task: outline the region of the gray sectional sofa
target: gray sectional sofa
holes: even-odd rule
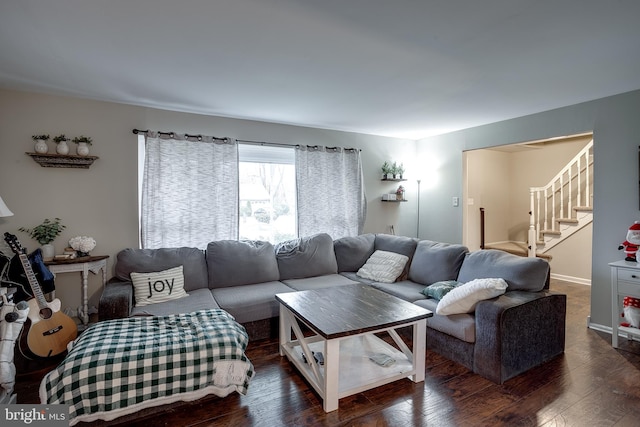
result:
[[[508,284],[507,291],[499,297],[479,302],[474,312],[444,316],[436,314],[427,321],[427,347],[497,383],[501,383],[562,353],[565,341],[566,296],[549,291],[549,265],[543,259],[518,257],[501,251],[485,250],[471,252],[464,246],[383,234],[367,234],[333,240],[325,233],[282,243],[274,246],[267,242],[247,241],[213,241],[205,251],[195,248],[125,249],[117,255],[114,278],[107,284],[100,299],[99,320],[141,315],[165,315],[209,308],[222,308],[234,316],[247,330],[252,340],[276,335],[279,307],[274,294],[347,285],[361,282],[436,312],[438,301],[428,297],[422,292],[427,286],[439,281],[454,280],[462,282],[485,278],[503,278]],[[189,295],[176,300],[136,307],[130,273],[161,271],[183,265],[185,289]],[[407,256],[409,260],[399,278],[394,283],[383,283],[364,279],[356,273],[376,250],[391,252]]]

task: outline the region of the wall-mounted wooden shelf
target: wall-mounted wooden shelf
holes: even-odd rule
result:
[[[392,181],[394,182],[407,181],[407,179],[395,178],[382,178],[381,181]]]
[[[33,158],[32,159],[43,167],[64,168],[84,168],[88,169],[98,157],[96,156],[89,156],[67,155],[43,153],[45,154],[29,152],[25,153]]]
[[[402,200],[380,200],[383,202],[388,202],[397,203],[406,202],[409,200],[404,199]]]

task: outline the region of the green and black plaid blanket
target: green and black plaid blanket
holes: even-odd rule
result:
[[[104,321],[91,326],[77,338],[66,357],[57,368],[46,375],[40,386],[40,398],[42,404],[64,404],[70,406],[70,426],[81,421],[110,420],[145,408],[178,401],[192,401],[211,393],[223,397],[234,391],[245,395],[254,372],[253,366],[244,353],[248,343],[248,334],[226,311],[216,309],[162,317],[141,317]]]

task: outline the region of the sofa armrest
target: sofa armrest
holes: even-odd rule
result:
[[[476,308],[476,341],[474,353],[474,371],[479,374],[499,384],[564,352],[565,341],[566,295],[546,292],[511,291],[495,299],[480,302]]]
[[[105,286],[99,301],[99,306],[98,313],[100,321],[129,317],[131,313],[133,305],[133,287],[131,282],[123,282],[115,279],[108,282]]]

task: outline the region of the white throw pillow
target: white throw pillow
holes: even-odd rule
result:
[[[508,285],[505,280],[498,278],[485,278],[483,279],[477,279],[470,281],[455,288],[445,295],[439,302],[436,308],[436,314],[448,315],[474,312],[476,306],[480,301],[496,297],[505,293]]]
[[[136,302],[135,306],[144,306],[156,303],[164,302],[188,296],[184,289],[184,284],[183,265],[159,272],[141,273],[132,272],[130,275],[134,288],[134,293]]]
[[[388,251],[376,250],[368,259],[366,263],[360,268],[356,274],[360,277],[378,282],[389,283],[393,283],[402,273],[409,258],[404,255]]]

